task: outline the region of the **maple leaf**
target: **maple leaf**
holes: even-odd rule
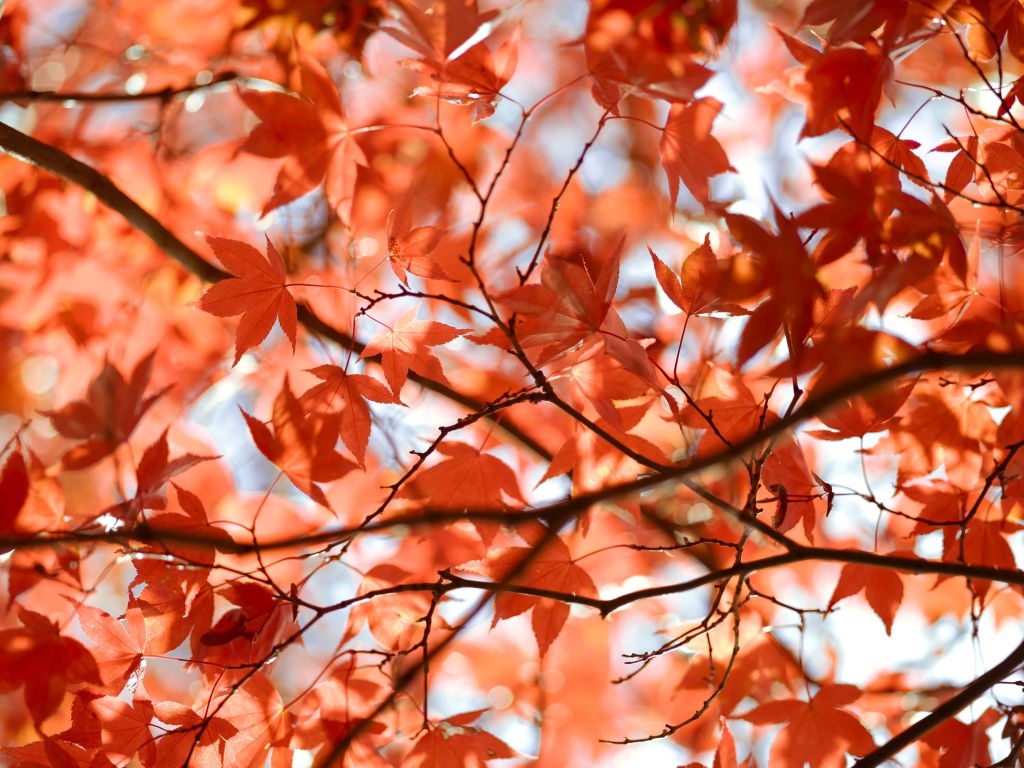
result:
[[[428,257],[446,233],[445,229],[433,226],[412,227],[411,204],[410,197],[406,196],[398,208],[389,212],[386,224],[387,247],[389,262],[396,276],[403,284],[407,282],[406,271],[422,278],[452,280],[437,262]]]
[[[364,374],[350,374],[338,366],[325,365],[309,370],[323,382],[307,390],[299,400],[303,406],[312,405],[323,412],[339,414],[339,428],[340,436],[346,447],[352,452],[361,468],[365,466],[364,461],[372,424],[368,402],[402,404],[379,380]]]
[[[721,44],[736,21],[735,3],[717,2],[690,9],[644,0],[601,0],[592,4],[583,41],[588,70],[594,78],[593,96],[601,106],[617,114],[619,101],[624,93],[677,102],[688,101],[715,73],[694,59],[694,54],[708,52],[710,39]]]
[[[803,74],[807,103],[807,119],[800,138],[819,136],[841,127],[848,129],[856,137],[869,140],[875,121],[875,112],[881,99],[883,88],[892,75],[892,63],[877,41],[870,37],[864,38],[861,45],[828,46],[821,52],[780,30],[776,29],[793,56],[806,67]]]
[[[256,445],[263,455],[282,470],[297,488],[318,503],[329,509],[331,505],[317,483],[334,481],[354,469],[355,465],[336,452],[335,445],[340,430],[337,415],[322,416],[315,414],[305,415],[291,390],[287,375],[275,401],[272,414],[273,434],[266,425],[243,410],[241,411]]]
[[[95,659],[82,644],[75,640],[61,635],[58,625],[45,616],[18,606],[17,611],[22,627],[0,630],[0,691],[7,691],[24,686],[25,704],[37,728],[57,709],[69,687],[80,684],[101,684]]]
[[[295,730],[296,717],[285,705],[273,683],[263,674],[256,674],[244,683],[236,694],[227,699],[218,714],[236,727],[238,732],[231,739],[237,765],[247,768],[259,768],[265,764],[268,750],[274,750],[271,760],[271,766],[284,755],[285,749],[290,743]],[[291,764],[292,756],[288,752],[285,764]]]
[[[109,361],[105,361],[100,374],[90,383],[85,400],[72,402],[55,411],[43,411],[48,416],[57,432],[68,438],[87,441],[70,449],[62,458],[62,466],[66,469],[85,469],[109,455],[131,435],[140,420],[154,403],[170,389],[170,385],[147,398],[143,396],[149,382],[156,351],[140,359],[127,380]]]
[[[683,264],[681,275],[677,275],[657,257],[653,250],[648,247],[659,283],[667,296],[673,303],[688,315],[699,314],[704,311],[710,311],[717,299],[715,290],[718,279],[718,265],[717,260],[710,246],[710,235],[706,235],[704,243],[689,254]]]
[[[732,235],[742,246],[763,259],[764,280],[772,287],[769,297],[758,305],[748,319],[740,339],[737,352],[737,362],[741,366],[772,340],[781,327],[788,332],[791,356],[797,357],[813,325],[815,301],[825,293],[817,278],[816,269],[808,254],[795,222],[773,205],[778,234],[773,234],[753,218],[736,214],[726,214],[726,220]]]
[[[267,257],[244,242],[209,236],[207,242],[219,260],[235,277],[223,280],[210,287],[200,299],[200,308],[216,316],[227,317],[242,315],[237,331],[233,366],[237,364],[245,352],[261,343],[277,320],[294,348],[296,343],[297,307],[287,287],[286,267],[280,254],[267,237]]]
[[[13,532],[16,527],[19,515],[29,496],[29,477],[24,458],[20,451],[12,451],[5,462],[0,477],[0,533],[5,534]]]
[[[430,84],[416,89],[413,95],[429,95],[459,105],[474,105],[474,123],[492,116],[501,90],[510,80],[517,66],[520,30],[518,26],[493,54],[484,41],[492,34],[508,11],[491,10],[480,13],[476,0],[431,0],[425,8],[410,0],[398,0],[390,7],[393,24],[383,26],[382,30],[419,54],[419,59],[402,62],[429,77]]]
[[[706,207],[710,202],[709,179],[717,175],[728,172],[735,172],[718,140],[711,135],[712,124],[722,109],[722,102],[707,96],[685,105],[673,104],[669,112],[660,143],[661,161],[667,175],[671,202],[675,208],[680,180],[698,201]]]
[[[976,160],[979,156],[979,137],[972,135],[967,136],[955,137],[933,148],[931,152],[948,152],[955,153],[948,167],[944,183],[944,195],[947,202],[962,191],[968,184],[972,182],[979,170]]]
[[[346,639],[353,637],[365,626],[373,636],[384,648],[396,650],[411,647],[422,639],[421,619],[430,611],[430,596],[422,592],[386,594],[371,601],[357,603],[350,615],[345,634]],[[383,563],[367,571],[360,583],[357,594],[361,596],[380,590],[387,590],[400,584],[414,580],[410,572],[398,566],[388,563]]]
[[[490,760],[520,757],[518,753],[498,738],[471,725],[483,714],[484,709],[456,715],[441,721],[432,722],[425,733],[417,742],[401,764],[401,768],[483,768]]]
[[[946,720],[924,735],[921,740],[923,744],[940,754],[936,764],[937,768],[961,768],[989,763],[990,759],[988,730],[1001,719],[995,710],[988,708],[975,722],[968,724],[952,718]]]
[[[190,708],[175,702],[165,701],[154,704],[155,719],[175,728],[165,730],[152,746],[142,756],[145,768],[156,768],[164,766],[194,764],[203,768],[223,765],[223,760],[219,759],[223,753],[224,744],[239,731],[230,721],[220,716],[203,717]]]
[[[500,297],[501,302],[520,315],[515,331],[520,344],[524,348],[540,347],[535,365],[542,366],[597,334],[601,334],[607,352],[643,378],[651,378],[645,353],[636,342],[627,339],[625,327],[612,306],[619,275],[619,260],[623,241],[620,237],[603,260],[583,251],[547,252],[539,284],[529,284],[508,292]]]
[[[445,460],[419,471],[401,493],[402,497],[423,498],[433,507],[460,509],[502,509],[510,507],[507,499],[525,505],[515,472],[502,460],[476,447],[460,442],[445,442],[438,446],[438,452],[447,457]],[[486,544],[493,539],[495,526],[475,521],[475,526]]]
[[[322,182],[329,205],[337,211],[343,222],[349,222],[358,166],[366,164],[366,158],[350,131],[337,89],[320,63],[303,51],[296,50],[302,90],[302,97],[273,91],[239,91],[240,99],[261,119],[240,149],[264,157],[286,157],[276,179],[273,193],[261,212],[263,216],[311,191]]]
[[[757,725],[784,723],[785,725],[775,738],[771,752],[771,765],[781,768],[802,768],[808,763],[816,768],[840,768],[846,764],[845,757],[847,753],[859,756],[867,755],[875,746],[871,735],[855,716],[843,708],[857,700],[862,692],[853,685],[826,684],[806,702],[792,699],[769,702],[737,717]]]
[[[162,532],[201,537],[205,541],[196,544],[167,540],[145,547],[143,551],[161,555],[171,555],[193,564],[214,565],[217,550],[228,552],[234,551],[234,541],[224,528],[209,523],[206,511],[200,499],[193,493],[172,483],[176,492],[178,504],[186,514],[170,513],[162,513],[149,516],[145,523],[146,529],[159,542]],[[143,571],[147,571],[148,565],[140,565]]]
[[[386,379],[395,397],[400,397],[401,390],[406,381],[409,370],[430,379],[448,384],[439,360],[429,347],[444,345],[466,332],[439,322],[416,320],[418,309],[414,308],[398,318],[385,332],[371,340],[366,346],[361,357],[366,358],[379,354]]]
[[[534,555],[523,573],[515,579],[513,583],[570,594],[597,598],[597,588],[589,574],[575,563],[567,546],[560,537],[554,537],[539,555]],[[499,592],[495,599],[492,627],[501,620],[510,618],[532,609],[531,622],[541,658],[545,655],[553,642],[560,633],[569,615],[569,606],[565,603],[543,598],[509,592]],[[493,580],[504,581],[511,570],[516,568],[532,550],[527,547],[511,547],[489,560],[488,570]]]
[[[77,614],[84,633],[94,644],[90,649],[102,682],[102,690],[111,695],[120,693],[127,681],[139,668],[145,651],[147,638],[145,622],[136,598],[129,594],[129,602],[124,619],[124,625],[106,612],[95,607],[84,604],[77,606]]]
[[[902,600],[904,591],[901,577],[895,571],[883,568],[875,568],[858,564],[848,563],[842,567],[839,579],[829,602],[829,610],[841,600],[863,591],[870,607],[885,625],[887,634],[891,635],[893,620]]]
[[[153,742],[150,726],[154,711],[153,703],[146,698],[137,698],[131,704],[121,699],[110,696],[106,696],[88,702],[88,707],[96,719],[101,751],[116,765],[126,765],[134,756]]]
[[[728,727],[724,718],[722,720],[722,735],[715,753],[712,768],[745,768],[749,763],[749,759],[740,764],[737,760],[735,741]],[[704,768],[700,763],[691,763],[686,766],[681,766],[681,768]]]
[[[104,514],[114,514],[124,521],[134,521],[143,509],[163,509],[166,505],[166,498],[162,491],[165,484],[173,477],[204,461],[208,461],[218,457],[200,456],[189,453],[170,459],[166,429],[157,440],[146,449],[136,468],[136,488],[134,496],[128,500],[105,509]]]

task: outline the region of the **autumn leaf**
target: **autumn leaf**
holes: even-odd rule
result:
[[[893,570],[848,563],[843,566],[840,576],[829,603],[829,609],[835,606],[839,601],[863,591],[869,605],[886,627],[886,633],[891,635],[894,618],[902,600],[904,591],[901,577]]]
[[[219,260],[235,277],[220,281],[207,290],[200,300],[200,309],[221,317],[242,315],[236,335],[234,366],[243,354],[263,341],[277,320],[294,348],[296,343],[297,307],[287,287],[286,267],[280,254],[267,237],[267,257],[262,256],[254,247],[238,241],[209,236],[206,240]]]
[[[771,753],[771,765],[781,768],[803,768],[807,764],[819,768],[841,768],[846,764],[845,755],[864,756],[873,750],[875,745],[871,735],[855,716],[843,708],[857,700],[862,693],[853,685],[825,684],[807,702],[796,700],[782,700],[765,703],[738,717],[756,725],[785,724],[773,742]]]
[[[502,304],[521,315],[516,331],[519,342],[525,348],[539,347],[536,365],[542,366],[600,331],[609,315],[618,279],[620,241],[609,259],[599,269],[595,259],[587,259],[585,254],[574,252],[548,252],[544,260],[540,284],[529,284],[508,292],[501,297]]]
[[[485,41],[494,31],[507,11],[491,10],[480,12],[476,1],[431,0],[425,7],[410,0],[400,0],[391,6],[392,24],[384,25],[382,30],[417,53],[419,57],[402,63],[427,76],[428,84],[417,88],[413,93],[442,99],[457,105],[473,105],[474,123],[492,116],[502,88],[509,82],[517,67],[520,30],[518,26],[493,54]]]
[[[745,768],[749,763],[749,759],[745,761],[741,764],[737,762],[736,748],[733,736],[728,727],[726,722],[723,717],[722,722],[722,735],[715,753],[712,768]],[[682,766],[679,768],[705,768],[699,763],[691,763],[686,766]]]
[[[445,229],[433,226],[412,227],[411,200],[407,195],[398,208],[389,212],[386,225],[387,246],[389,261],[396,276],[402,284],[407,282],[406,271],[422,278],[452,280],[438,263],[428,257],[446,233]]]
[[[397,586],[413,580],[410,572],[396,565],[384,563],[369,570],[362,579],[357,592],[358,597],[381,591],[386,593],[373,600],[356,604],[350,616],[345,634],[346,639],[352,637],[365,627],[384,648],[395,650],[410,647],[422,639],[423,631],[420,621],[429,611],[430,595],[422,591],[387,593]]]
[[[102,684],[102,690],[111,696],[120,693],[130,676],[136,673],[142,661],[146,646],[146,628],[141,609],[138,605],[136,598],[131,596],[124,618],[124,624],[106,612],[89,605],[78,605],[77,614],[83,631],[93,644],[90,651],[94,658]]]
[[[380,354],[385,376],[395,398],[399,397],[410,370],[424,377],[447,384],[447,380],[442,369],[440,361],[430,348],[448,343],[466,332],[440,322],[415,320],[419,309],[413,308],[397,319],[385,332],[371,340],[366,346],[361,356],[367,358]]]
[[[824,291],[795,222],[775,205],[774,212],[778,233],[772,233],[759,222],[745,215],[727,214],[726,219],[730,231],[739,244],[761,258],[764,278],[771,288],[769,295],[754,310],[746,322],[737,350],[737,364],[742,365],[773,340],[780,329],[786,332],[790,356],[799,357],[804,341],[813,327],[815,302]]]
[[[725,40],[736,20],[735,4],[724,2],[711,4],[694,13],[648,1],[625,3],[603,0],[592,4],[583,41],[587,67],[594,79],[592,94],[599,105],[617,114],[619,101],[625,93],[652,99],[663,99],[673,102],[687,102],[715,73],[697,59],[697,54],[706,53]]]
[[[892,63],[877,41],[870,37],[863,40],[861,45],[826,46],[823,51],[818,51],[776,28],[791,53],[805,66],[803,78],[806,89],[807,119],[800,138],[819,136],[841,127],[859,138],[868,141],[875,123],[875,112],[878,107],[885,84],[892,77]]]
[[[154,709],[152,702],[144,698],[138,698],[132,703],[110,696],[105,696],[89,702],[88,707],[96,717],[99,727],[100,747],[106,757],[117,765],[124,765],[147,745],[151,745],[153,740],[150,727]]]
[[[560,537],[554,537],[539,554],[531,554],[531,548],[515,547],[506,549],[488,562],[488,571],[493,579],[500,582],[530,554],[531,558],[524,572],[513,581],[517,584],[549,590],[555,592],[597,598],[597,588],[589,574],[572,559],[569,549]],[[548,598],[503,591],[496,595],[492,627],[499,621],[513,617],[532,609],[531,622],[541,658],[546,654],[551,644],[559,635],[569,615],[569,605]]]
[[[498,738],[471,725],[483,714],[483,710],[459,714],[441,721],[431,723],[426,732],[417,742],[401,764],[402,768],[481,768],[492,760],[519,757],[518,753]]]
[[[990,759],[988,730],[1000,719],[996,710],[988,709],[973,723],[964,723],[954,718],[946,720],[923,736],[921,741],[928,751],[938,752],[937,768],[958,768],[988,763]]]
[[[241,150],[265,157],[286,158],[277,175],[273,193],[261,212],[263,216],[311,191],[322,182],[328,203],[346,223],[350,217],[358,166],[367,164],[366,157],[351,133],[337,89],[320,63],[304,51],[296,50],[302,89],[300,96],[272,91],[239,90],[239,98],[262,120],[248,136]]]
[[[700,314],[716,302],[715,290],[718,278],[718,267],[717,260],[710,246],[710,236],[706,234],[704,243],[689,254],[683,264],[681,275],[677,275],[657,257],[653,250],[648,247],[655,269],[656,276],[661,287],[672,302],[688,315]]]
[[[0,477],[0,534],[7,534],[15,530],[19,514],[27,501],[29,493],[29,478],[27,468],[23,457],[20,451],[12,451],[5,462]]]
[[[383,403],[401,404],[400,400],[395,396],[378,380],[363,374],[349,374],[339,366],[325,365],[309,370],[323,382],[307,390],[300,398],[300,405],[314,407],[322,412],[339,414],[339,436],[355,457],[360,467],[364,467],[365,454],[371,431],[371,417],[368,401]]]
[[[446,441],[438,446],[437,451],[448,458],[419,471],[401,493],[402,497],[423,498],[428,505],[439,508],[470,509],[502,509],[525,504],[515,472],[501,459],[478,448],[462,442]],[[476,522],[477,529],[487,543],[494,535],[493,526]]]
[[[672,207],[676,204],[680,181],[698,201],[706,207],[710,202],[709,179],[717,175],[734,171],[722,146],[711,134],[712,124],[723,107],[722,103],[711,97],[705,97],[684,105],[675,103],[671,106],[660,143],[661,161],[667,175]]]
[[[100,684],[99,670],[93,657],[80,642],[60,633],[59,626],[47,617],[18,605],[17,614],[23,626],[0,630],[0,691],[9,691],[23,686],[25,705],[37,728],[57,709],[70,686],[85,684]]]
[[[105,361],[100,374],[90,383],[85,400],[74,401],[55,411],[43,411],[48,416],[57,432],[68,438],[87,441],[70,449],[62,458],[62,466],[67,469],[85,469],[109,455],[131,435],[140,420],[158,399],[169,390],[169,386],[145,398],[155,356],[155,350],[140,360],[127,380],[109,361]]]
[[[330,505],[318,483],[336,480],[354,469],[355,465],[336,452],[335,445],[339,431],[339,420],[336,415],[322,416],[315,414],[305,415],[290,388],[287,376],[274,403],[272,419],[273,432],[261,421],[242,410],[242,414],[256,445],[264,456],[282,470],[297,488],[318,503],[329,509]]]

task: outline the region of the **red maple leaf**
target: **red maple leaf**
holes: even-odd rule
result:
[[[439,322],[416,320],[418,309],[414,308],[404,314],[391,326],[384,326],[388,329],[367,344],[361,356],[365,358],[380,354],[385,376],[395,397],[399,397],[410,370],[422,376],[447,384],[440,361],[430,348],[448,343],[466,332]]]
[[[689,254],[683,264],[681,274],[677,275],[659,259],[652,249],[648,248],[655,268],[655,273],[660,285],[670,300],[688,315],[699,314],[704,311],[711,311],[717,300],[715,289],[718,281],[719,269],[716,257],[710,246],[710,236],[706,234],[704,243]]]
[[[22,627],[0,630],[0,692],[24,686],[25,705],[37,728],[57,709],[69,687],[82,684],[101,684],[96,661],[83,645],[76,640],[61,635],[58,625],[47,617],[18,606],[17,611]]]
[[[84,469],[106,457],[127,440],[145,413],[168,390],[169,386],[148,397],[143,396],[148,385],[155,356],[155,350],[138,362],[128,380],[107,360],[100,374],[90,383],[85,400],[72,402],[56,411],[42,412],[51,419],[54,429],[65,437],[87,441],[70,449],[62,458],[62,466],[67,469]]]
[[[718,140],[711,135],[712,124],[723,107],[722,103],[713,98],[705,97],[686,104],[675,104],[671,106],[660,143],[661,161],[667,175],[671,202],[675,207],[680,180],[696,199],[705,206],[710,202],[708,181],[714,176],[735,170],[730,164],[725,152]]]
[[[525,505],[515,472],[502,460],[476,447],[460,442],[445,442],[438,446],[438,452],[448,458],[434,465],[421,470],[414,476],[411,483],[403,488],[401,495],[405,497],[421,498],[434,507],[454,509],[501,509],[510,507],[509,500]],[[475,522],[477,529],[486,544],[494,538],[495,525]]]
[[[894,570],[849,563],[842,567],[839,579],[829,602],[830,609],[841,600],[863,591],[869,605],[886,626],[886,632],[891,635],[893,620],[902,600],[904,591],[901,577]]]
[[[389,212],[386,225],[388,256],[392,269],[399,280],[403,283],[407,282],[406,271],[422,278],[452,280],[436,261],[428,257],[446,233],[445,229],[433,226],[412,227],[411,203],[410,196],[406,196],[398,208]]]
[[[803,768],[808,763],[815,768],[840,768],[846,764],[845,754],[863,756],[873,750],[875,745],[871,735],[855,716],[843,708],[860,698],[861,691],[853,685],[825,684],[807,702],[796,700],[782,700],[766,703],[738,717],[756,725],[785,723],[773,743],[771,753],[771,766],[781,768]]]
[[[4,464],[0,479],[0,534],[7,534],[13,532],[16,528],[18,516],[28,499],[30,486],[28,472],[24,458],[20,451],[12,451]]]
[[[146,646],[146,627],[142,612],[134,596],[129,596],[129,603],[124,618],[124,624],[100,609],[84,604],[77,607],[77,614],[83,631],[94,645],[90,649],[102,681],[102,690],[111,695],[119,694],[130,677],[139,669]]]
[[[516,334],[523,348],[540,347],[536,365],[542,366],[600,331],[611,311],[612,302],[618,281],[620,243],[601,267],[587,254],[573,250],[546,253],[540,284],[529,284],[508,292],[501,297],[501,302],[519,314]]]
[[[237,364],[244,353],[262,342],[277,320],[294,348],[296,343],[297,309],[295,302],[288,290],[285,262],[268,237],[266,258],[253,247],[243,242],[208,236],[207,241],[219,260],[235,277],[220,281],[207,290],[200,300],[200,308],[220,317],[242,316],[237,332],[233,365]]]
[[[555,537],[539,555],[533,555],[525,571],[513,581],[517,584],[546,589],[562,593],[596,598],[598,594],[596,586],[588,573],[573,560],[569,549],[561,538]],[[510,618],[532,609],[531,623],[541,657],[546,654],[552,642],[557,638],[569,615],[569,605],[551,599],[510,592],[499,592],[495,599],[493,625],[501,620]],[[493,579],[501,581],[533,551],[527,547],[513,547],[505,550],[489,561],[488,570]]]
[[[492,116],[501,90],[510,80],[518,64],[519,28],[492,53],[484,41],[493,33],[505,12],[494,10],[479,12],[476,0],[433,0],[425,7],[409,0],[399,0],[390,7],[395,24],[382,26],[383,31],[419,54],[419,58],[403,62],[428,77],[431,84],[416,88],[415,95],[428,95],[461,105],[474,105],[474,122]]]
[[[277,177],[273,193],[261,211],[263,216],[311,191],[323,181],[327,201],[345,223],[349,221],[358,165],[366,165],[366,158],[350,131],[337,89],[320,63],[301,50],[297,50],[302,96],[270,91],[240,90],[240,98],[262,121],[250,134],[240,149],[265,157],[286,157]]]
[[[333,481],[343,476],[355,468],[354,464],[336,452],[335,445],[339,432],[338,417],[334,415],[304,414],[290,387],[287,376],[274,403],[272,417],[273,433],[264,423],[241,410],[256,445],[264,456],[282,470],[297,488],[325,507],[330,508],[329,502],[317,483]]]
[[[300,399],[302,405],[310,405],[322,412],[338,414],[340,436],[345,445],[354,455],[360,467],[364,466],[365,455],[371,431],[371,417],[368,401],[401,404],[400,400],[375,378],[362,374],[350,374],[340,367],[332,365],[322,365],[308,371],[323,381],[305,392]]]
[[[485,711],[477,710],[456,715],[441,721],[430,723],[426,732],[417,742],[401,764],[401,768],[480,768],[491,760],[520,757],[518,753],[498,738],[487,732],[471,726]]]

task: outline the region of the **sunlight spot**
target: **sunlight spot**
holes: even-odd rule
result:
[[[494,709],[503,710],[511,706],[514,701],[514,695],[510,689],[503,685],[499,685],[490,689],[487,695],[488,704]]]
[[[31,392],[38,395],[50,391],[56,383],[58,374],[57,361],[53,356],[33,356],[24,362],[21,368],[21,377],[23,385]]]
[[[124,89],[127,94],[132,95],[136,95],[140,93],[144,90],[147,80],[147,75],[144,73],[137,73],[130,76],[125,82]]]

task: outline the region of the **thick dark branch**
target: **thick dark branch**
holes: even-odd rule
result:
[[[148,237],[165,253],[192,273],[209,282],[216,282],[231,276],[209,262],[183,242],[157,219],[141,207],[102,173],[56,148],[0,122],[0,148],[17,157],[46,170],[89,191],[110,208],[120,214],[136,229]],[[306,306],[299,306],[298,319],[309,331],[360,354],[365,347],[349,335],[330,326]],[[421,386],[473,411],[482,409],[487,405],[442,384],[410,371],[409,378]],[[549,459],[551,454],[546,448],[524,431],[505,419],[497,423],[499,428],[538,456]]]
[[[208,82],[196,83],[177,88],[168,87],[157,90],[142,91],[137,93],[115,92],[65,92],[29,90],[0,92],[0,101],[31,102],[72,102],[98,104],[111,104],[155,100],[167,102],[173,98],[210,88],[223,83],[238,81],[246,79],[231,70],[214,75]]]
[[[1001,662],[963,688],[956,694],[923,718],[854,764],[854,768],[876,768],[892,758],[905,748],[921,738],[928,732],[951,718],[1011,674],[1024,663],[1024,641]]]

